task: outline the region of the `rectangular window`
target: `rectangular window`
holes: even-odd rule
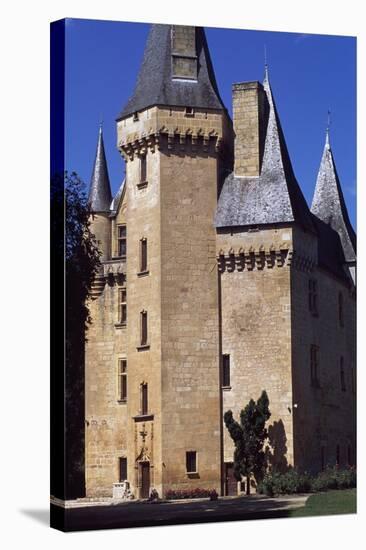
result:
[[[127,232],[126,225],[118,225],[117,228],[117,253],[119,257],[126,257],[127,245]]]
[[[222,377],[222,386],[225,387],[230,387],[230,355],[228,354],[224,354],[223,357],[223,363],[222,368],[223,366]]]
[[[197,455],[196,451],[189,451],[187,452],[186,453],[186,472],[189,473],[197,473]]]
[[[121,483],[127,480],[127,458],[125,457],[120,457],[119,460],[119,482]]]
[[[147,239],[143,237],[140,241],[140,272],[146,272],[147,270]]]
[[[141,414],[143,415],[147,415],[148,413],[148,384],[146,383],[142,383],[141,386]]]
[[[308,284],[308,294],[309,310],[314,316],[318,315],[318,306],[317,285],[317,281],[314,279],[309,279]]]
[[[124,287],[118,289],[118,321],[117,319],[118,324],[120,324],[125,325],[127,321],[127,289]]]
[[[188,117],[194,117],[194,111],[193,107],[186,107],[185,110],[185,116]]]
[[[140,314],[141,335],[141,345],[147,345],[148,341],[148,325],[147,312],[143,310]]]
[[[118,400],[121,402],[126,402],[127,400],[127,360],[125,359],[120,359],[118,363]]]
[[[143,183],[147,181],[147,158],[146,154],[140,156],[140,183]]]
[[[345,374],[344,369],[344,360],[342,356],[340,359],[340,377],[341,389],[344,393],[346,390]]]
[[[319,364],[318,360],[319,350],[318,346],[314,345],[311,345],[310,352],[310,361],[311,381],[311,385],[315,387],[319,387]]]

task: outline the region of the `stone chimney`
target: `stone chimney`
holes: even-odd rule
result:
[[[264,147],[266,125],[266,121],[268,117],[268,102],[262,84],[256,81],[233,84],[233,118],[235,137],[235,153],[234,170],[235,176],[250,177],[260,176]]]

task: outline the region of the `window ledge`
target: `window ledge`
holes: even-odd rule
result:
[[[140,345],[136,347],[137,351],[142,351],[150,349],[150,344],[143,344],[145,345]]]
[[[137,188],[140,189],[146,188],[148,184],[148,181],[145,181],[137,183]]]
[[[120,404],[127,404],[127,399],[119,399],[116,401]]]
[[[143,277],[149,275],[149,270],[143,270],[145,271],[141,271],[137,273],[138,278],[139,277]]]
[[[126,328],[126,325],[128,324],[124,323],[115,323],[115,328]]]
[[[132,417],[135,422],[141,422],[145,421],[152,420],[154,419],[154,415],[152,414],[139,414]]]
[[[200,477],[198,472],[186,472],[187,477],[194,479],[198,479]]]
[[[229,386],[222,386],[222,390],[225,391],[230,391],[232,389],[231,385]]]

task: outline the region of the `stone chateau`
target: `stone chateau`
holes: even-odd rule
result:
[[[154,487],[162,497],[170,489],[215,488],[220,495],[234,494],[244,488],[233,478],[233,446],[223,422],[223,412],[232,408],[235,418],[250,398],[257,399],[264,388],[268,393],[272,415],[269,422],[271,466],[282,470],[289,465],[316,472],[328,465],[355,464],[356,451],[355,434],[356,364],[355,337],[356,310],[355,289],[356,237],[348,216],[327,133],[312,204],[309,209],[293,171],[266,69],[263,83],[252,81],[233,84],[233,122],[221,100],[203,28],[175,25],[152,25],[134,92],[117,118],[117,146],[126,163],[126,179],[112,198],[102,134],[100,129],[89,198],[92,213],[92,228],[103,251],[101,272],[95,281],[90,306],[93,321],[88,333],[85,374],[86,394],[86,493],[88,497],[117,495],[126,479],[135,498],[146,498]]]

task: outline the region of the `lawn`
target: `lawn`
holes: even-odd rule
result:
[[[345,514],[356,513],[356,489],[350,489],[346,490],[335,490],[310,496],[305,506],[296,510],[292,510],[289,515],[292,517],[299,517],[325,515],[340,514]]]

